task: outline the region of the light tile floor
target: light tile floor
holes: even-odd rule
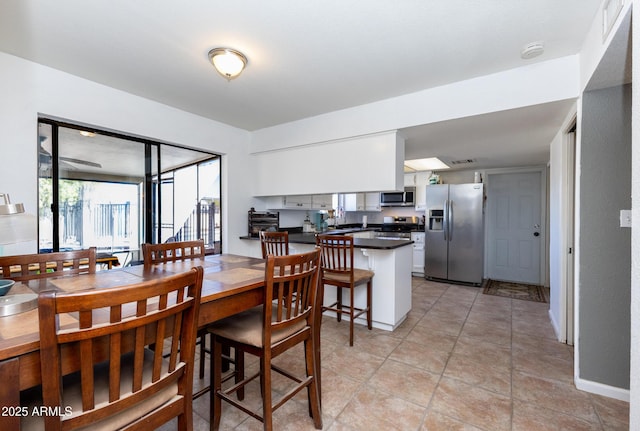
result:
[[[573,384],[573,349],[557,342],[548,318],[548,304],[544,304],[485,295],[479,288],[437,283],[413,277],[412,310],[406,320],[394,333],[357,326],[354,347],[348,346],[348,324],[325,316],[322,329],[322,373],[323,429],[332,431],[423,430],[483,430],[490,431],[513,430],[628,430],[628,403],[579,391]],[[274,414],[274,430],[314,430],[309,414],[304,390]],[[221,430],[262,430],[260,422],[227,405],[223,407]],[[209,395],[194,401],[194,429],[209,430]],[[302,370],[302,349],[283,355],[278,361],[293,369]],[[259,389],[256,384],[246,395],[250,402],[259,403]],[[282,381],[276,380],[274,392],[284,392]],[[204,384],[196,377],[195,387]],[[173,429],[174,423],[162,428]],[[257,367],[254,362],[247,367]]]

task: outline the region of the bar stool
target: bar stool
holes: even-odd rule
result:
[[[288,232],[286,231],[281,232],[261,231],[259,234],[261,243],[262,257],[265,260],[269,254],[277,256],[288,255],[289,251]]]
[[[265,270],[264,304],[211,324],[207,329],[213,334],[213,353],[211,357],[212,390],[210,396],[211,431],[220,428],[221,400],[225,401],[263,422],[264,430],[272,430],[272,413],[301,390],[307,388],[309,411],[316,429],[322,429],[322,420],[317,386],[319,382],[316,363],[318,345],[314,340],[316,317],[315,311],[318,285],[319,249],[310,252],[284,256],[268,255]],[[220,357],[224,345],[231,345],[239,352],[244,352],[260,357],[260,371],[227,389],[222,389],[222,369]],[[300,343],[304,343],[305,376],[294,375],[291,371],[276,366],[270,361]],[[259,377],[261,385],[262,405],[254,407],[236,400],[230,395],[243,389],[245,385]],[[294,381],[296,385],[274,403],[272,399],[272,371]]]
[[[354,331],[354,320],[362,314],[366,313],[367,326],[370,331],[372,327],[372,279],[375,272],[368,270],[353,267],[354,255],[353,237],[338,235],[316,235],[316,243],[321,249],[321,282],[326,285],[337,286],[336,302],[322,308],[322,311],[334,311],[337,315],[337,320],[341,321],[343,312],[348,314],[350,319],[350,331],[349,344],[353,347]],[[366,307],[362,308],[356,307],[354,301],[354,291],[357,286],[366,283]],[[342,302],[342,289],[350,289],[350,300],[348,306]]]

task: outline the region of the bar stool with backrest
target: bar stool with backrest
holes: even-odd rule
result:
[[[16,281],[23,281],[39,279],[51,277],[58,277],[62,275],[76,275],[96,272],[96,248],[92,247],[88,249],[49,253],[6,256],[0,256],[0,264],[2,277],[12,279]]]
[[[213,335],[213,353],[211,357],[212,383],[210,424],[213,431],[220,428],[222,399],[262,422],[264,430],[271,430],[273,412],[301,390],[307,388],[309,412],[317,429],[322,429],[322,422],[316,372],[316,355],[318,347],[314,341],[316,318],[315,307],[320,305],[317,297],[319,266],[319,251],[316,247],[312,252],[283,256],[268,255],[265,270],[264,301],[262,305],[226,318],[209,326],[209,330]],[[260,365],[258,373],[244,379],[235,386],[222,390],[222,373],[220,357],[222,346],[229,344],[236,349],[259,357]],[[273,364],[272,360],[300,343],[304,343],[304,351],[306,376],[298,376]],[[259,376],[262,399],[261,408],[255,408],[234,399],[231,395]],[[272,370],[294,381],[296,385],[274,403],[272,397]]]
[[[260,231],[259,235],[261,243],[262,257],[264,260],[270,254],[277,256],[288,255],[289,253],[288,231],[279,232],[265,231]]]
[[[316,235],[316,243],[321,249],[321,282],[325,285],[336,286],[336,302],[322,308],[323,312],[328,310],[337,313],[337,321],[341,321],[342,313],[348,314],[350,319],[350,328],[349,345],[353,347],[354,333],[354,320],[365,312],[368,330],[372,330],[372,280],[374,275],[373,271],[354,267],[354,253],[353,238],[349,236],[337,235]],[[355,288],[360,285],[366,283],[366,306],[362,308],[355,307],[354,296]],[[342,302],[342,289],[349,289],[350,298],[348,306]]]
[[[42,387],[24,391],[21,405],[28,406],[30,412],[46,407],[47,415],[27,415],[21,419],[21,430],[28,431],[39,429],[53,430],[96,429],[142,430],[155,429],[177,416],[177,428],[182,431],[189,431],[193,429],[192,388],[196,334],[203,276],[202,266],[180,274],[108,289],[96,289],[65,293],[50,290],[40,293],[38,301]],[[165,345],[170,352],[169,359],[163,359],[160,351],[156,352],[145,348],[151,339],[157,345]]]
[[[143,258],[144,265],[151,265],[190,259],[204,258],[205,254],[204,240],[193,240],[189,241],[170,242],[158,244],[152,244],[148,243],[142,244]]]
[[[203,240],[192,240],[190,241],[173,241],[165,243],[157,244],[146,243],[142,244],[143,258],[143,263],[146,266],[191,259],[205,258],[205,248]],[[210,353],[206,347],[206,342],[207,334],[206,330],[201,330],[198,335],[200,348],[200,358],[199,377],[204,379],[205,369],[205,353]]]

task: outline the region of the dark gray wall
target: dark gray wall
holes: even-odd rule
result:
[[[588,92],[584,92],[581,130],[580,183],[580,203],[579,320],[579,352],[580,378],[619,388],[629,389],[631,261],[631,229],[620,227],[619,217],[620,209],[631,209],[631,85],[626,85]]]

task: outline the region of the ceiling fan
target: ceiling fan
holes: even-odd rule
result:
[[[67,157],[60,156],[59,158],[61,167],[68,170],[76,170],[78,169],[74,164],[84,165],[96,168],[102,168],[101,164],[85,160],[75,158]],[[52,156],[50,152],[46,150],[43,146],[43,142],[47,140],[47,136],[40,136],[39,149],[39,162],[42,169],[49,169],[51,166],[51,162]]]

